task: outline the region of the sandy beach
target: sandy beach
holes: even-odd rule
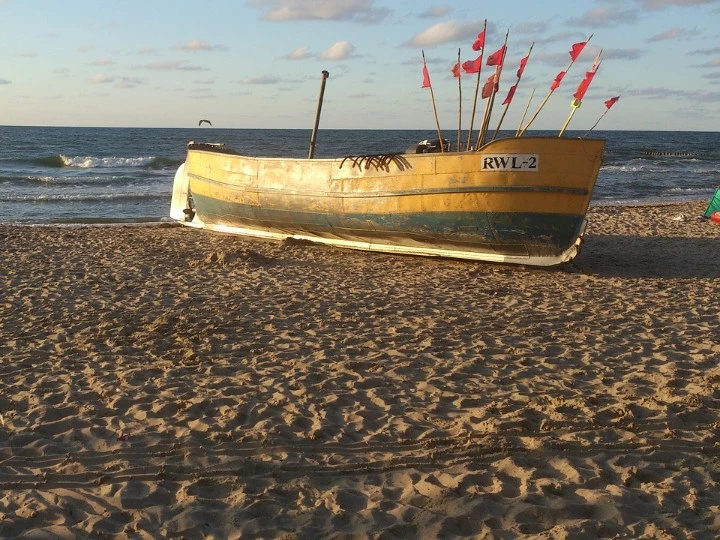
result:
[[[257,241],[175,226],[95,227],[0,227],[0,538],[128,537],[133,538],[578,538],[718,538],[720,529],[720,225],[698,219],[707,202],[651,206],[591,208],[583,251],[573,263],[553,270],[367,253],[297,243]]]

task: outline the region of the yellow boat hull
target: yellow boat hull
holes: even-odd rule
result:
[[[296,159],[247,157],[210,145],[189,145],[186,161],[176,176],[171,216],[185,224],[224,232],[278,239],[291,237],[358,249],[548,266],[568,261],[576,255],[586,225],[585,217],[602,159],[603,140],[536,137],[497,139],[474,152],[361,156],[338,159]]]

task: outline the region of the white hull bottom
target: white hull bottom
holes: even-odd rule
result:
[[[582,241],[580,236],[569,249],[557,256],[531,256],[507,255],[470,251],[450,250],[425,247],[393,245],[373,242],[364,242],[296,234],[280,233],[256,229],[215,224],[205,224],[196,217],[191,221],[178,220],[182,225],[229,234],[281,241],[288,239],[304,241],[350,249],[406,255],[416,255],[430,257],[437,257],[536,266],[553,266],[570,261],[576,257],[579,252]],[[586,224],[584,220],[582,227],[584,232]]]

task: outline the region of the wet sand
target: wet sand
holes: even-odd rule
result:
[[[698,219],[707,203],[591,208],[584,248],[575,262],[553,270],[358,252],[311,245],[257,241],[180,227],[0,227],[0,537],[70,538],[89,536],[217,538],[430,537],[547,538],[580,537],[714,538],[720,535],[720,339],[720,225]]]

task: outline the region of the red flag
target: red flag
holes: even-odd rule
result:
[[[455,78],[459,78],[461,74],[461,70],[460,72],[461,67],[460,63],[457,63],[452,67],[451,71],[453,75]]]
[[[577,101],[581,101],[583,98],[594,76],[594,72],[586,72],[586,76],[580,83],[576,91],[573,95]]]
[[[507,95],[505,99],[502,104],[503,105],[508,105],[510,104],[512,100],[517,87],[517,83],[516,85],[511,86]]]
[[[576,91],[573,95],[578,102],[582,100],[591,82],[601,63],[600,56],[599,52],[590,70],[586,72],[585,76],[579,85]]]
[[[558,73],[550,87],[551,92],[557,89],[560,85],[560,84],[566,73],[565,71],[562,71]]]
[[[595,71],[587,71],[582,81],[580,82],[576,91],[573,95],[578,102],[582,100],[595,74]]]
[[[471,48],[475,51],[477,51],[483,48],[484,48],[485,40],[485,30],[482,31],[482,32],[478,34],[477,38],[473,44]]]
[[[584,48],[587,42],[585,40],[584,42],[580,42],[573,44],[569,53],[572,61],[575,61]]]
[[[464,62],[462,65],[463,70],[468,74],[472,74],[480,72],[482,61],[482,55],[477,58],[477,59]]]
[[[528,61],[529,55],[521,59],[519,68],[517,72],[517,79],[521,78],[523,72]]]
[[[499,49],[490,55],[487,60],[487,66],[493,66],[501,64],[505,50],[505,44]]]
[[[499,88],[498,89],[498,84],[496,80],[496,74],[494,73],[488,78],[482,89],[481,96],[483,100],[491,96],[493,92],[497,92]]]
[[[423,65],[422,73],[423,75],[423,80],[421,88],[427,88],[431,86],[429,74],[426,65]]]
[[[617,96],[605,101],[605,105],[607,109],[610,109],[620,98],[620,96]]]

